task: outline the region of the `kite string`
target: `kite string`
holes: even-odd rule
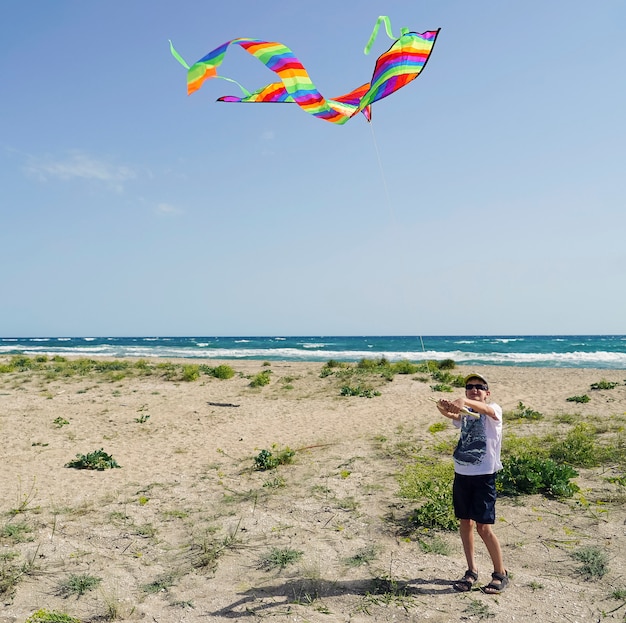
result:
[[[376,154],[382,179],[385,192],[387,206],[390,214],[392,223],[395,228],[396,222],[395,213],[393,207],[390,196],[389,189],[381,158],[380,153],[377,142],[372,121],[370,119],[369,125],[371,129],[372,136],[374,147]]]
[[[391,201],[388,184],[382,163],[372,121],[370,119],[369,125],[371,129],[373,142],[385,191],[385,192],[388,209],[390,213],[392,224],[395,228],[396,225],[395,212]],[[419,336],[422,352],[426,352],[422,336],[420,334]]]

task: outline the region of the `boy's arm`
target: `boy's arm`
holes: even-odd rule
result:
[[[458,400],[462,400],[464,405],[479,413],[484,414],[493,419],[497,420],[499,419],[498,415],[494,409],[487,403],[466,398],[462,398]]]
[[[440,399],[437,403],[437,407],[441,414],[449,418],[457,421],[461,421],[461,410],[465,407],[471,408],[474,412],[487,415],[493,419],[499,420],[498,414],[489,404],[479,401],[472,400],[467,398],[462,397],[453,401],[449,401],[445,399]]]

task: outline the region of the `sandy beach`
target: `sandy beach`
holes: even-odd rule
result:
[[[321,375],[323,363],[207,361],[208,366],[229,365],[236,374],[226,380],[203,374],[191,381],[167,377],[167,366],[150,375],[126,376],[109,371],[62,376],[30,369],[0,373],[0,455],[4,469],[0,483],[1,623],[21,623],[39,609],[62,612],[81,621],[195,622],[268,619],[275,621],[433,621],[564,622],[623,621],[626,614],[626,496],[623,459],[593,467],[577,467],[580,492],[560,501],[539,495],[500,498],[496,526],[513,582],[501,596],[454,592],[450,583],[462,576],[466,564],[457,532],[426,533],[407,529],[407,519],[420,502],[400,497],[398,475],[422,456],[450,460],[440,447],[454,443],[457,433],[437,412],[431,398],[457,396],[432,391],[433,381],[420,374],[396,374],[391,381],[374,374],[366,378],[374,397],[340,395],[345,381],[335,374]],[[547,443],[565,437],[577,424],[587,423],[595,444],[622,447],[626,422],[626,370],[485,367],[456,367],[454,375],[478,371],[490,380],[492,398],[507,412],[522,404],[544,415],[538,420],[505,419],[505,436],[540,437]],[[602,577],[586,577],[573,553],[587,546],[607,553],[608,569]],[[102,449],[121,466],[101,471],[65,467],[72,459]],[[276,455],[287,448],[294,451],[292,462],[270,470],[255,469],[255,458],[265,449]],[[477,542],[480,584],[488,583],[491,570],[486,550]],[[251,388],[251,380],[266,371],[269,384]],[[76,588],[76,578],[95,578],[93,587]],[[612,389],[590,389],[601,380],[617,384]],[[446,422],[445,431],[429,430],[433,422]],[[587,394],[589,402],[573,402],[566,399]]]

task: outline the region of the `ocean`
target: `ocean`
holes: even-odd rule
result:
[[[428,359],[453,359],[459,364],[481,364],[537,367],[557,367],[626,369],[626,335],[601,335],[571,336],[299,336],[247,337],[54,337],[0,338],[0,355],[55,355],[88,357],[145,358],[156,357],[171,358],[276,360],[322,362],[332,359],[340,361],[358,361],[363,358],[378,358],[383,356],[392,361],[405,359],[416,362]]]

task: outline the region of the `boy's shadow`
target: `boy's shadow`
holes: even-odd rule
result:
[[[368,595],[380,603],[423,595],[438,595],[454,593],[453,581],[441,579],[417,579],[406,581],[400,581],[378,578],[374,579],[347,581],[335,581],[300,579],[291,580],[277,585],[251,588],[242,593],[240,599],[210,614],[227,618],[236,618],[256,615],[293,604],[309,604],[317,600],[347,595]]]

